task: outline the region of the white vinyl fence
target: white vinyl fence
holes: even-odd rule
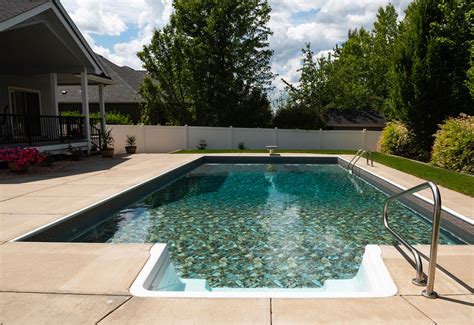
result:
[[[115,148],[117,153],[125,152],[126,135],[135,135],[137,139],[137,152],[144,153],[152,153],[169,152],[177,150],[196,149],[202,139],[207,143],[207,149],[238,149],[239,143],[243,143],[246,149],[264,149],[268,145],[277,145],[278,149],[307,150],[352,150],[362,148],[375,150],[381,131],[339,130],[302,130],[250,128],[216,127],[172,126],[132,125],[108,125],[108,128],[112,128],[112,133],[115,140]]]

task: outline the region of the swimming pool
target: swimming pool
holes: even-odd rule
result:
[[[75,239],[80,242],[105,242],[114,243],[135,242],[167,243],[173,265],[181,278],[206,279],[211,288],[308,288],[321,287],[327,279],[348,279],[355,276],[360,266],[366,244],[393,244],[397,241],[384,229],[381,217],[381,209],[386,195],[367,183],[349,173],[339,165],[321,164],[204,164],[168,185],[121,211],[112,218]],[[430,244],[431,225],[411,210],[399,204],[394,206],[391,218],[392,225],[412,244]],[[443,244],[461,243],[456,238],[445,232],[439,241]]]
[[[80,227],[68,227],[67,231],[51,228],[45,238],[58,236],[67,241],[113,243],[163,243],[167,245],[157,247],[158,254],[154,262],[154,274],[142,279],[148,290],[182,291],[263,290],[323,290],[333,280],[349,289],[365,290],[371,285],[368,280],[370,258],[377,258],[374,248],[368,254],[367,245],[396,243],[395,239],[384,229],[382,218],[383,203],[387,195],[360,177],[352,175],[334,159],[305,160],[285,159],[267,161],[257,160],[245,164],[238,160],[222,161],[215,159],[190,165],[146,190],[142,189],[126,207],[108,209],[114,212],[100,218],[94,218]],[[429,244],[431,236],[430,221],[402,204],[395,204],[391,211],[391,226],[412,244]],[[440,244],[463,244],[462,240],[446,231],[442,231]]]

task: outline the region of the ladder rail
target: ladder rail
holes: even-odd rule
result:
[[[423,290],[422,295],[428,298],[437,298],[438,296],[434,289],[434,285],[436,268],[436,264],[438,245],[440,230],[441,208],[441,196],[437,185],[432,182],[426,182],[391,196],[385,200],[383,213],[384,225],[387,230],[401,243],[408,249],[411,251],[415,259],[416,277],[413,281],[414,284],[421,285],[427,285],[426,290]],[[433,214],[432,239],[430,249],[430,256],[427,281],[423,272],[422,261],[419,252],[392,229],[389,225],[389,217],[388,210],[390,202],[397,200],[405,196],[410,195],[428,188],[432,191],[434,205]]]
[[[366,164],[369,165],[369,158],[370,160],[370,164],[373,168],[373,152],[367,149],[358,149],[358,150],[349,163],[347,168],[353,173],[354,167],[356,164],[360,159],[360,158],[364,156],[364,153],[366,156]]]

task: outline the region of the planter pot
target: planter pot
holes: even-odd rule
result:
[[[12,162],[8,162],[8,168],[13,172],[18,172],[16,173],[25,172],[29,171],[27,166],[21,166],[21,167],[16,164],[17,163]]]
[[[135,146],[127,146],[125,147],[127,154],[132,154],[136,153],[136,151],[137,147]]]
[[[102,149],[100,152],[102,156],[103,157],[112,158],[114,154],[114,148],[105,148],[107,149]]]

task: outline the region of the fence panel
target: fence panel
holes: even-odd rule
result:
[[[138,152],[154,153],[159,152],[167,152],[184,149],[195,149],[201,140],[205,140],[209,149],[237,149],[239,143],[243,142],[246,149],[264,149],[268,145],[278,145],[279,149],[308,150],[354,150],[366,147],[371,150],[375,150],[381,131],[339,130],[294,130],[276,129],[242,128],[201,127],[173,126],[159,126],[109,125],[113,130],[116,152],[124,152],[126,135],[136,135]]]

